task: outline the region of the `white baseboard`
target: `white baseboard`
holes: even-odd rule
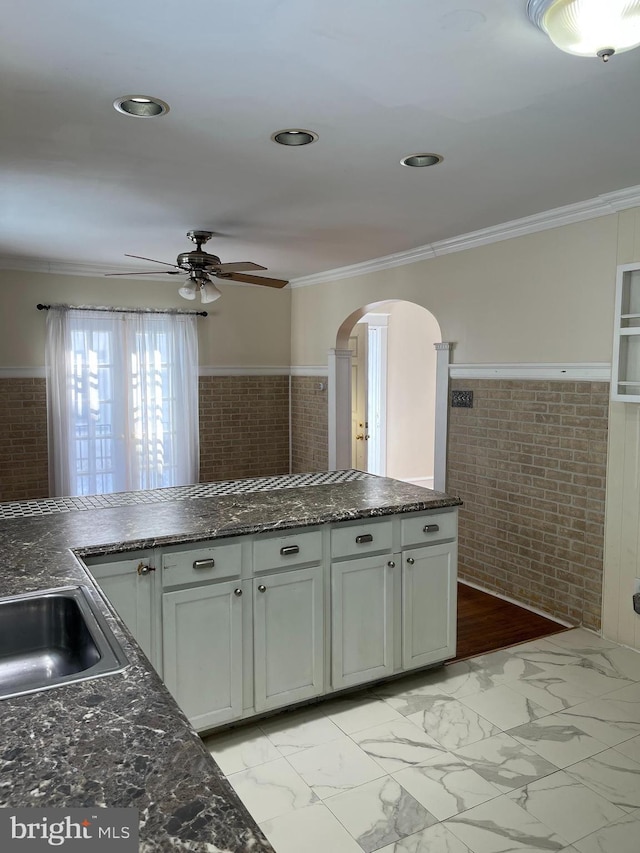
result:
[[[433,475],[428,477],[406,477],[398,478],[405,482],[421,487],[426,488],[433,490],[434,486],[434,479]]]
[[[561,625],[571,628],[578,627],[574,625],[546,612],[499,593],[493,590],[487,589],[478,584],[458,578],[458,582],[460,583],[488,594],[512,604],[516,605],[533,613],[556,622]]]

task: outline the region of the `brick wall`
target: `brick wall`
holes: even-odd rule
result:
[[[287,376],[200,377],[200,424],[201,482],[216,480],[289,473],[289,397]],[[46,388],[45,379],[0,379],[0,501],[22,500],[48,497],[48,474]]]
[[[454,380],[452,390],[474,390],[473,408],[449,408],[448,491],[459,494],[466,504],[460,511],[459,576],[572,623],[599,630],[601,614],[608,407],[609,383],[484,380]]]
[[[200,414],[200,482],[289,473],[289,376],[200,376],[199,386]]]
[[[30,378],[2,378],[0,382],[0,502],[48,497],[47,418],[46,407],[46,384],[44,379]]]
[[[292,473],[299,473],[328,470],[328,432],[327,381],[325,376],[292,376],[291,381],[291,431],[292,453]],[[324,384],[324,390],[320,390],[320,384]]]

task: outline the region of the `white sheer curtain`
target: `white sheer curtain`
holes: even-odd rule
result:
[[[192,315],[177,314],[94,311],[53,307],[48,311],[46,349],[50,492],[52,496],[87,494],[157,488],[198,482],[199,461],[198,404],[198,360],[196,318]]]

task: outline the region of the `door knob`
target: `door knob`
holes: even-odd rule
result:
[[[266,586],[262,584],[261,583],[258,587],[258,591],[262,593],[264,593],[266,590]]]
[[[410,557],[407,557],[407,562],[409,565],[413,565],[415,562],[414,558]]]
[[[238,588],[234,589],[234,595],[239,597],[242,596],[243,592],[242,589]]]

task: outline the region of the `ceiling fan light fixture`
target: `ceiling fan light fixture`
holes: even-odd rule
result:
[[[282,145],[294,147],[308,145],[318,140],[318,134],[312,131],[304,129],[283,129],[272,134],[271,139],[275,142]]]
[[[190,280],[183,285],[179,288],[178,292],[181,297],[188,300],[195,300],[196,296],[196,285],[194,281]]]
[[[129,116],[146,118],[151,117],[157,117],[166,114],[169,110],[169,105],[165,102],[159,99],[141,95],[127,95],[116,99],[113,103],[114,108],[121,113]]]
[[[222,296],[222,293],[213,282],[209,281],[200,284],[200,295],[202,303],[209,303],[215,301]]]
[[[400,163],[405,166],[412,167],[426,167],[435,165],[441,163],[444,159],[441,155],[433,153],[419,153],[415,154],[409,155],[401,159]]]
[[[558,48],[573,55],[599,57],[606,62],[613,54],[628,51],[640,45],[640,0],[528,0],[527,11],[530,20],[549,37]]]

